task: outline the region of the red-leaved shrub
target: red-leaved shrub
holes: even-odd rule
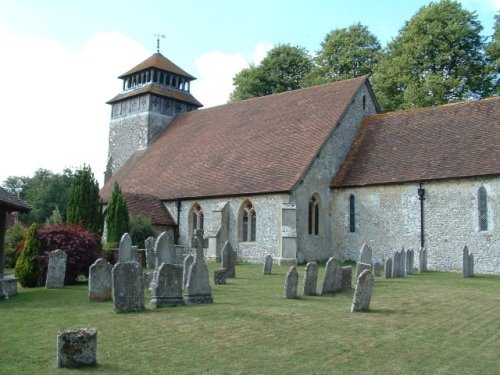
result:
[[[49,253],[54,250],[59,249],[63,251],[67,254],[67,258],[65,284],[75,284],[79,275],[84,275],[88,277],[89,268],[95,260],[99,258],[102,250],[100,239],[98,235],[77,225],[65,224],[56,224],[52,225],[46,225],[38,230],[37,235],[41,242],[43,254],[38,257],[38,261],[41,280],[45,281],[49,258]]]

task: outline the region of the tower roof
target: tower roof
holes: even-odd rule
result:
[[[118,78],[123,79],[130,75],[141,71],[150,68],[156,68],[173,73],[183,76],[192,80],[197,79],[179,67],[160,53],[157,52],[136,66],[125,73],[119,76]]]

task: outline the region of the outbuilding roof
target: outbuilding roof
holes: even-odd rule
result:
[[[9,212],[15,211],[22,212],[29,212],[33,208],[25,202],[1,187],[0,188],[0,207],[4,208]]]
[[[500,174],[500,97],[464,102],[426,108],[374,115],[365,118],[346,160],[337,174],[331,181],[331,187],[335,188],[422,181]]]
[[[262,97],[177,115],[168,126],[145,151],[141,151],[132,157],[114,174],[101,191],[104,200],[109,199],[114,181],[118,181],[123,192],[152,195],[164,200],[288,192],[298,183],[348,108],[354,96],[362,85],[368,84],[367,75],[349,80]]]
[[[152,224],[164,226],[175,226],[176,224],[169,212],[158,198],[153,196],[141,194],[128,193],[124,193],[124,197],[127,205],[128,210],[131,214],[145,216],[151,219]]]

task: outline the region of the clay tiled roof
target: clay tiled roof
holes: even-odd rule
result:
[[[284,192],[288,192],[298,183],[337,124],[341,119],[359,88],[367,82],[367,76],[340,82],[268,96],[177,115],[170,124],[143,153],[136,154],[111,178],[101,191],[104,200],[110,195],[114,181],[118,181],[122,191],[154,195],[163,200]]]
[[[32,208],[25,202],[1,187],[0,188],[0,207],[4,208],[9,212],[15,211],[22,212],[29,212]]]
[[[156,197],[148,195],[140,194],[124,193],[124,197],[127,203],[127,207],[130,213],[136,215],[141,215],[150,218],[153,225],[172,226],[176,226],[175,222],[168,211],[160,200]]]
[[[173,89],[155,84],[149,84],[137,89],[136,89],[116,95],[116,96],[107,102],[107,104],[112,104],[123,99],[132,97],[147,93],[151,93],[176,99],[185,102],[193,104],[198,107],[204,106],[192,95],[189,92]]]
[[[119,76],[118,78],[122,79],[134,73],[136,73],[149,68],[156,68],[183,76],[192,80],[197,79],[179,67],[160,53],[155,53],[147,59],[125,73]]]
[[[352,148],[338,174],[332,180],[331,187],[342,187],[409,182],[500,174],[500,97],[482,100],[451,104],[435,107],[369,116],[364,120]]]

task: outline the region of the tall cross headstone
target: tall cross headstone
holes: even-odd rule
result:
[[[189,272],[187,284],[185,288],[184,299],[186,304],[196,304],[213,303],[213,299],[210,286],[208,269],[204,260],[203,243],[203,230],[196,230],[196,253],[194,261]]]

